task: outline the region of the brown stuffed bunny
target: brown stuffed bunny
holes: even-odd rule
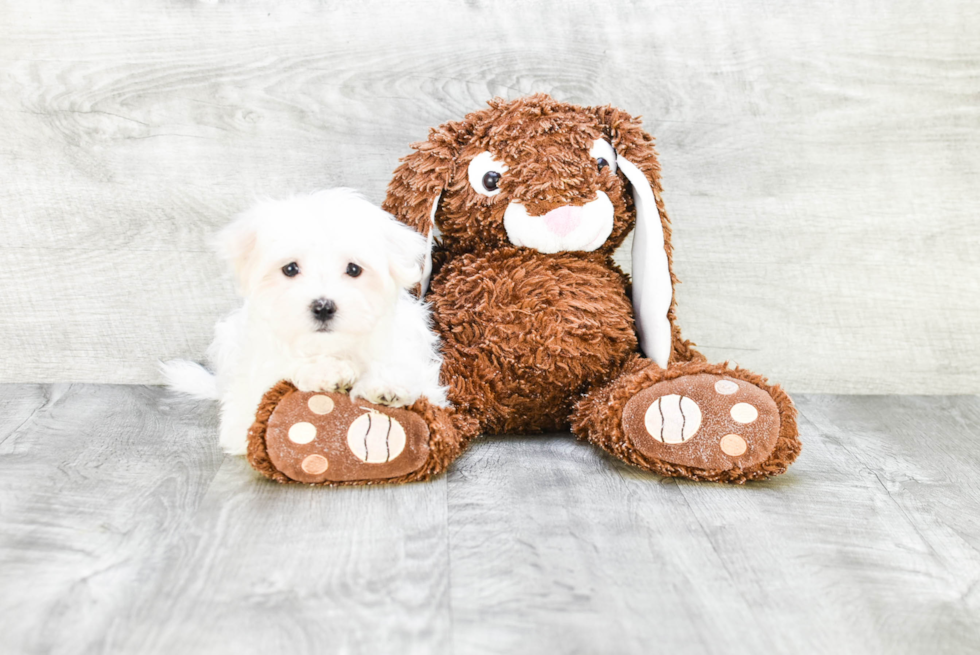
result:
[[[481,433],[537,433],[571,429],[622,460],[666,476],[739,483],[783,473],[800,451],[793,403],[782,390],[747,370],[709,363],[681,335],[675,319],[669,221],[662,202],[659,166],[651,137],[626,112],[610,107],[578,107],[541,94],[513,101],[492,100],[487,108],[435,129],[395,171],[384,208],[431,239],[435,247],[423,283],[443,345],[443,379],[454,408],[443,410],[422,400],[407,409],[383,408],[337,394],[303,394],[284,381],[266,395],[250,435],[249,457],[255,467],[273,479],[332,484],[405,481],[424,478],[445,469],[471,438]],[[611,258],[634,227],[633,284]],[[299,422],[315,424],[318,438],[300,445],[289,439],[289,428]],[[333,410],[322,415],[313,407],[327,405]]]

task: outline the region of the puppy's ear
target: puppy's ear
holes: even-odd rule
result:
[[[390,274],[399,288],[410,289],[418,284],[423,276],[423,263],[429,252],[429,243],[427,238],[405,225],[392,219],[387,219],[384,234]]]
[[[665,369],[672,351],[672,323],[675,305],[672,291],[675,280],[671,268],[670,224],[661,196],[660,168],[653,145],[653,139],[640,125],[639,120],[616,108],[606,106],[591,109],[604,128],[616,152],[619,169],[630,182],[636,215],[632,253],[633,302],[636,326],[641,346],[646,356]]]
[[[257,254],[258,238],[258,223],[254,208],[235,217],[232,222],[217,233],[213,240],[213,246],[219,257],[228,263],[233,272],[241,292],[247,295],[251,285],[250,280]]]
[[[404,223],[428,239],[421,280],[421,295],[425,294],[432,265],[430,253],[434,237],[435,219],[442,193],[450,181],[461,141],[465,134],[465,126],[459,122],[450,122],[431,130],[427,141],[412,144],[413,153],[403,158],[388,186],[387,195],[382,207]]]

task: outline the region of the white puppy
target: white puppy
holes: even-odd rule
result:
[[[245,304],[216,325],[214,341],[207,353],[215,375],[193,362],[178,360],[161,365],[168,384],[178,391],[221,400],[220,444],[227,453],[245,454],[249,429],[263,394],[281,379],[291,380],[302,391],[350,391],[351,396],[390,406],[409,405],[421,396],[438,405],[447,405],[445,390],[439,383],[440,360],[436,335],[431,331],[427,306],[407,292],[421,280],[421,262],[427,249],[426,239],[349,189],[335,189],[279,201],[265,201],[240,215],[216,237],[219,254],[233,266]]]

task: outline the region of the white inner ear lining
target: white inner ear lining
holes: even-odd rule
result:
[[[423,260],[422,277],[420,283],[420,298],[424,296],[427,291],[431,277],[432,267],[432,251],[436,229],[435,222],[435,217],[441,197],[441,190],[434,200],[430,212],[430,223],[427,236],[427,249]]]
[[[622,156],[616,156],[619,168],[631,183],[636,214],[632,252],[632,270],[634,314],[640,345],[646,356],[665,369],[671,352],[671,327],[667,316],[672,298],[672,290],[662,222],[650,182],[639,168]]]

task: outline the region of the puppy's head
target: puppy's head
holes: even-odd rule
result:
[[[255,320],[263,321],[283,339],[292,340],[312,335],[367,336],[393,308],[400,290],[413,287],[421,278],[421,263],[428,246],[425,239],[349,189],[336,189],[283,200],[264,201],[243,213],[217,235],[216,245],[220,255],[230,263]]]

